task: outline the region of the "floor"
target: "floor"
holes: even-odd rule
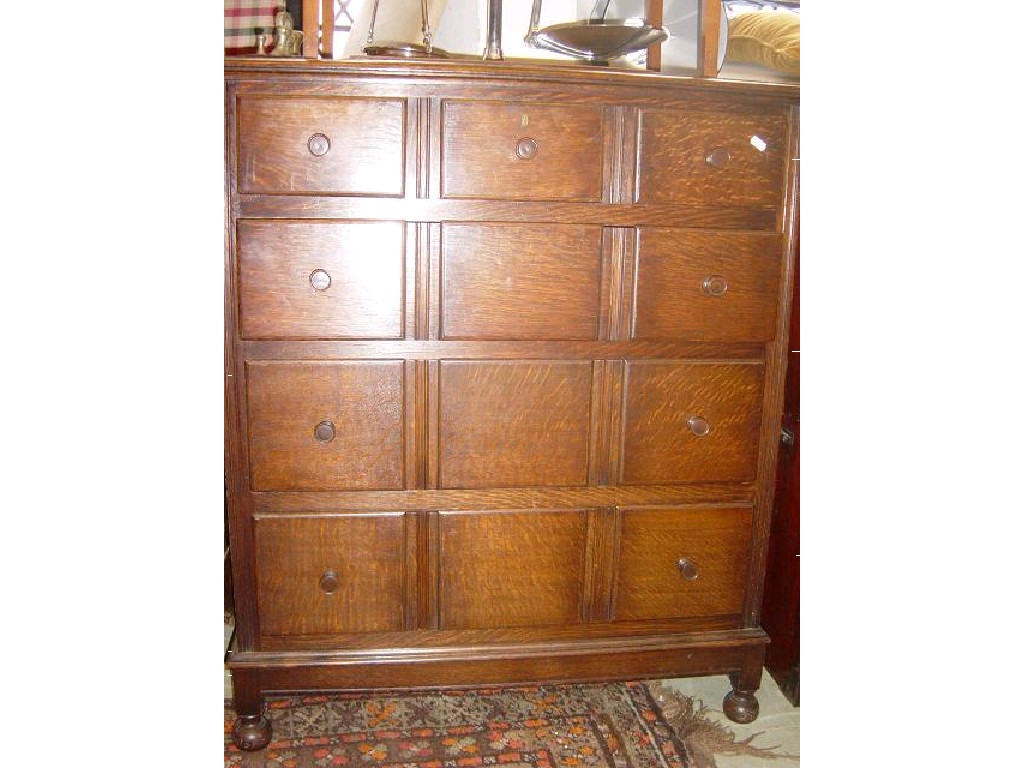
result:
[[[729,721],[721,711],[721,700],[731,688],[728,676],[716,676],[665,681],[666,685],[696,700],[700,700],[712,710],[710,716],[728,726],[737,737],[738,741],[759,733],[751,744],[764,748],[778,746],[777,754],[800,755],[800,710],[792,706],[781,692],[771,676],[765,672],[757,696],[760,707],[759,717],[751,724],[743,726]],[[717,759],[717,768],[760,768],[770,766],[784,767],[799,764],[799,759],[771,760],[746,756],[730,756],[722,754]],[[224,693],[226,699],[232,696],[230,672],[224,671]],[[225,651],[231,638],[232,625],[225,623]]]

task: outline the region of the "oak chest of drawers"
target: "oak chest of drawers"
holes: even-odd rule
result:
[[[766,637],[758,621],[781,401],[796,188],[797,89],[563,67],[489,64],[237,60],[226,63],[226,439],[237,636],[230,654],[237,708],[236,743],[257,750],[270,738],[262,696],[275,691],[476,685],[542,681],[627,679],[729,673],[735,686],[723,705],[735,721],[754,719]]]

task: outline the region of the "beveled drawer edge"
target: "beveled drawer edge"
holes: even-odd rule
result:
[[[729,506],[754,504],[754,482],[725,482],[720,483],[691,483],[683,485],[635,486],[552,487],[529,489],[361,491],[341,492],[285,491],[252,492],[253,514],[257,516],[319,514],[418,510],[423,511],[564,509],[568,508],[647,507]]]
[[[435,661],[483,661],[500,659],[583,655],[595,653],[633,653],[647,650],[746,647],[768,644],[769,639],[764,629],[758,628],[607,638],[590,638],[529,643],[433,647],[400,647],[335,650],[245,651],[230,650],[229,667],[299,666],[309,664],[345,665],[350,664],[428,663]]]

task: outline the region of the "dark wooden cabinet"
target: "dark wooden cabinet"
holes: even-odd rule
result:
[[[571,67],[545,68],[526,64],[238,59],[227,61],[226,369],[228,488],[236,631],[229,657],[237,699],[236,744],[258,750],[271,736],[262,701],[266,692],[643,678],[729,673],[735,685],[723,705],[734,721],[752,721],[768,637],[759,622],[781,414],[793,249],[798,90],[795,86],[725,82]]]

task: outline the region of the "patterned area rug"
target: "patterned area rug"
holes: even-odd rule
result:
[[[232,745],[230,733],[235,715],[228,700],[225,707],[225,766],[252,768],[478,768],[495,765],[504,768],[713,768],[715,751],[771,758],[780,756],[736,740],[728,729],[703,717],[708,709],[656,683],[616,683],[591,685],[556,685],[462,691],[315,695],[268,698],[268,713],[273,725],[273,742],[262,752],[244,753]]]

